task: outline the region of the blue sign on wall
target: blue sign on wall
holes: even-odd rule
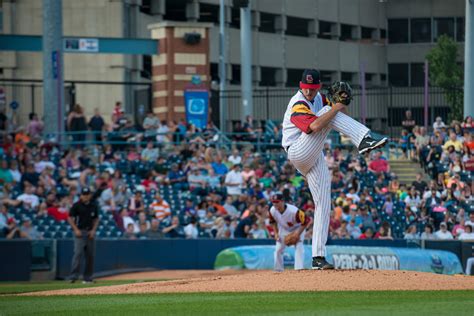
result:
[[[192,124],[199,128],[205,128],[207,124],[208,118],[209,95],[208,91],[202,90],[185,90],[184,93],[185,104],[186,118],[187,122]]]
[[[19,108],[19,103],[16,101],[12,101],[9,105],[12,110],[15,110]]]
[[[53,51],[52,54],[52,68],[53,78],[56,79],[58,78],[58,68],[59,66],[58,53],[57,51]]]

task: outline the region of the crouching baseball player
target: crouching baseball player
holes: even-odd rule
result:
[[[270,223],[273,225],[275,234],[276,246],[274,256],[274,270],[279,271],[284,271],[283,252],[287,246],[295,246],[295,260],[294,269],[296,270],[303,269],[304,257],[304,245],[303,245],[305,229],[312,223],[311,218],[306,216],[304,212],[295,206],[284,202],[282,193],[278,193],[271,197],[272,206],[269,211]]]

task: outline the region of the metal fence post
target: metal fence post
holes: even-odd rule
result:
[[[35,85],[33,84],[31,84],[31,103],[32,107],[31,112],[34,113],[35,113],[35,93],[34,95]]]

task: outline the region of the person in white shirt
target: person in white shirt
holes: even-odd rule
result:
[[[141,155],[141,159],[145,161],[155,161],[158,159],[159,153],[158,148],[154,148],[153,143],[151,140],[149,143],[148,141],[146,148],[142,150]]]
[[[459,235],[458,240],[473,240],[474,242],[474,235],[472,226],[466,225],[465,224],[464,231],[464,232]]]
[[[199,234],[199,231],[198,231],[196,218],[192,217],[194,218],[191,218],[190,223],[184,227],[184,232],[187,240],[188,239],[197,239]]]
[[[441,117],[437,117],[434,123],[433,122],[433,127],[434,131],[436,131],[444,127],[446,127],[445,123],[443,122]]]
[[[283,257],[284,251],[287,246],[284,242],[286,236],[296,231],[300,234],[300,241],[295,245],[294,266],[294,270],[304,269],[304,247],[303,243],[306,229],[312,222],[311,218],[307,217],[305,213],[297,207],[293,205],[284,202],[283,194],[277,193],[271,197],[272,206],[269,211],[269,219],[274,228],[276,244],[274,256],[274,271],[284,271],[284,262]],[[332,268],[328,265],[327,269]]]
[[[471,226],[471,227],[474,231],[474,212],[471,212],[469,216],[469,220],[465,222],[465,226]]]
[[[225,185],[227,190],[227,194],[232,196],[234,199],[243,193],[242,192],[243,178],[241,172],[241,167],[238,163],[232,167],[232,169],[226,174],[224,185]]]
[[[236,149],[234,149],[232,153],[233,154],[228,157],[228,161],[232,163],[233,165],[240,164],[242,160],[241,156],[239,155],[239,151]]]
[[[453,240],[453,237],[451,233],[447,229],[447,224],[444,222],[443,221],[440,225],[440,230],[439,230],[434,234],[437,240]]]
[[[24,193],[18,196],[15,200],[9,199],[4,199],[3,202],[6,205],[12,206],[16,207],[22,204],[25,209],[30,210],[35,210],[39,205],[39,198],[35,193],[35,187],[30,184],[26,184],[25,186]]]

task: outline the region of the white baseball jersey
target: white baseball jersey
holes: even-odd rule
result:
[[[285,236],[301,227],[301,225],[307,224],[310,219],[306,217],[304,212],[293,205],[289,204],[285,204],[285,209],[283,213],[280,213],[273,205],[270,209],[270,222],[276,222],[278,229],[279,239],[276,243],[274,257],[274,269],[277,271],[284,271],[284,261],[283,256],[286,245],[282,242]],[[305,233],[303,232],[300,237],[300,241],[295,245],[294,266],[295,270],[303,269],[304,265],[304,246],[303,242]]]
[[[301,225],[305,223],[306,219],[305,213],[301,210],[295,206],[290,204],[285,204],[286,209],[281,214],[273,205],[270,209],[270,222],[274,221],[277,223],[279,235],[281,236],[285,236],[301,227]]]
[[[291,99],[284,117],[282,146],[288,153],[288,158],[298,171],[306,177],[315,205],[312,245],[312,257],[325,256],[331,205],[331,175],[322,153],[323,147],[329,132],[333,129],[349,137],[352,143],[357,147],[369,130],[365,126],[343,113],[339,111],[327,126],[316,132],[310,131],[310,124],[332,109],[324,96],[318,93],[313,102],[307,101],[300,90],[296,95]]]
[[[306,104],[307,106],[312,113],[315,114],[321,110],[324,105],[322,95],[318,92],[316,96],[312,102],[308,101],[304,96],[300,90],[293,96],[289,102],[288,106],[283,119],[283,132],[282,145],[285,149],[293,144],[300,136],[302,132],[296,125],[291,122],[291,117],[294,111],[294,107],[301,104],[304,109]]]

